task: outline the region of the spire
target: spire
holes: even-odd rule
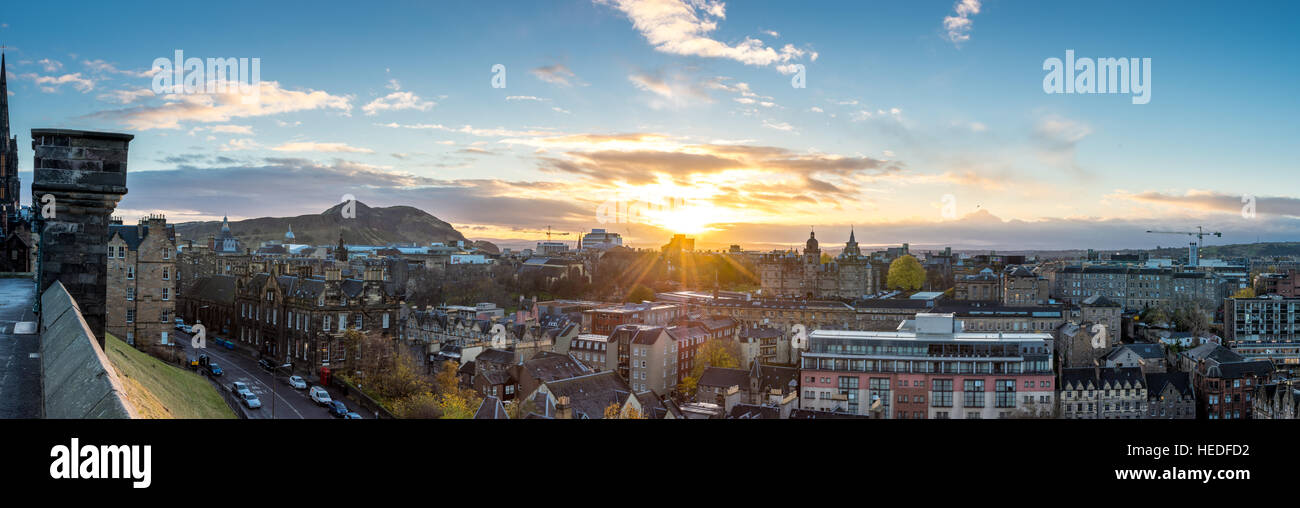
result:
[[[9,143],[11,138],[10,134],[9,111],[7,83],[7,71],[5,68],[5,56],[0,51],[0,134],[3,140],[3,146],[0,151],[6,151],[10,148]]]
[[[851,232],[850,237],[848,241],[848,243],[856,243],[855,239],[855,235],[853,226],[851,226]]]

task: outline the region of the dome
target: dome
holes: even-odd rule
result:
[[[806,243],[806,251],[812,251],[819,250],[819,244],[815,237],[815,232],[810,232],[810,237]]]

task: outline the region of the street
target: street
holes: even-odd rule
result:
[[[201,367],[198,374],[213,378],[224,393],[229,393],[229,386],[235,382],[244,382],[261,402],[263,407],[250,410],[241,403],[237,403],[237,408],[251,419],[327,419],[334,418],[324,406],[318,405],[307,396],[310,387],[318,384],[319,379],[303,376],[309,388],[297,391],[287,383],[288,375],[268,373],[259,366],[256,359],[250,358],[233,350],[229,350],[209,342],[207,348],[200,350],[192,348],[190,335],[176,329],[172,334],[183,347],[188,358],[197,358],[199,354],[206,354],[223,369],[223,375],[215,377],[207,376],[205,369]],[[337,389],[326,387],[332,399],[342,401],[351,410],[356,410],[353,403],[342,398]]]
[[[0,278],[0,418],[41,418],[42,409],[40,379],[39,338],[36,332],[36,318],[32,311],[36,288],[31,278]]]

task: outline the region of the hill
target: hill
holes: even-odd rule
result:
[[[344,242],[350,244],[383,245],[398,243],[418,243],[464,241],[465,237],[448,223],[421,210],[410,206],[370,207],[358,201],[355,205],[355,218],[343,219],[341,203],[319,214],[280,218],[266,217],[230,222],[231,231],[246,247],[255,248],[268,240],[283,240],[285,232],[291,228],[295,236],[294,243],[313,245],[336,245],[341,234]],[[176,234],[181,241],[192,240],[198,243],[205,242],[209,235],[219,235],[221,226],[219,221],[181,223],[176,225]]]
[[[196,374],[165,363],[132,347],[114,336],[106,334],[106,354],[122,381],[129,400],[144,418],[216,419],[235,418],[235,414],[216,390],[210,383]]]

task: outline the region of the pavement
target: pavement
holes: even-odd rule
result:
[[[308,397],[308,390],[319,380],[304,376],[309,388],[301,390],[292,388],[288,383],[288,375],[280,373],[274,374],[266,371],[257,364],[257,360],[237,350],[228,350],[209,341],[207,348],[196,350],[192,347],[190,335],[176,329],[172,334],[184,346],[186,357],[197,358],[199,354],[206,354],[222,368],[223,376],[207,376],[218,384],[223,392],[228,393],[230,385],[235,382],[244,382],[262,403],[262,408],[250,409],[237,402],[237,410],[241,411],[250,419],[335,419],[324,406],[318,405]],[[333,399],[342,401],[351,410],[357,410],[356,404],[341,397],[341,393],[333,387],[326,387]],[[205,370],[200,367],[200,374],[205,375]]]
[[[36,316],[31,310],[36,296],[34,282],[27,278],[0,278],[0,419],[27,418],[40,418],[42,413],[39,347],[39,337],[36,331]]]

